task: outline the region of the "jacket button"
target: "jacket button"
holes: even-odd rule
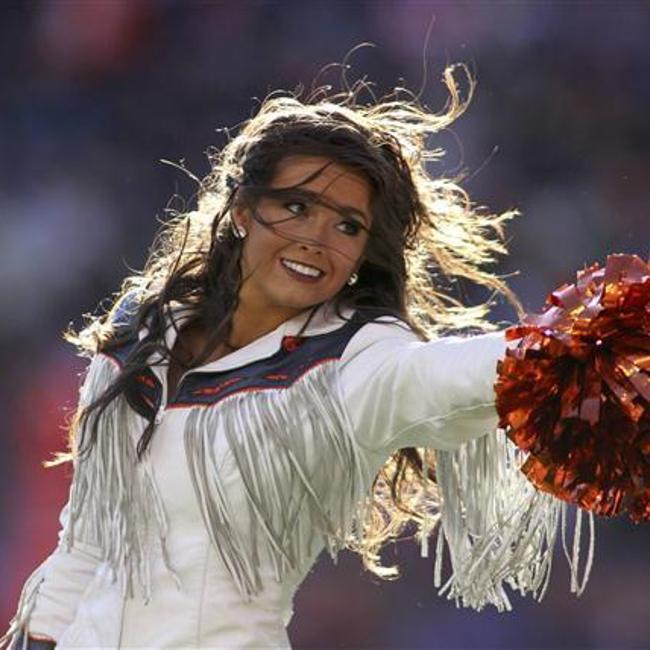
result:
[[[293,336],[288,335],[283,337],[281,345],[284,350],[288,352],[293,352],[303,343],[304,339],[303,337]]]

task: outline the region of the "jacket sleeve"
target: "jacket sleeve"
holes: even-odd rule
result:
[[[40,636],[50,636],[56,640],[67,626],[71,624],[75,616],[80,599],[89,585],[102,558],[101,549],[76,535],[80,520],[74,524],[74,539],[71,544],[67,538],[69,509],[69,500],[62,509],[59,516],[61,527],[58,537],[58,543],[52,553],[33,571],[24,584],[19,600],[16,613],[10,623],[9,629],[0,640],[0,647],[18,640],[21,631]],[[86,381],[80,388],[79,405],[88,403],[91,397]],[[86,378],[92,371],[93,365],[99,357],[95,357],[89,366]]]
[[[342,358],[341,377],[343,398],[360,444],[372,450],[390,453],[405,446],[428,447],[451,451],[468,441],[483,435],[497,426],[494,389],[497,361],[505,355],[506,341],[502,331],[468,337],[450,336],[425,342],[403,324],[394,321],[365,325],[349,343]]]
[[[0,648],[9,643],[18,643],[21,632],[58,639],[63,632],[74,620],[79,604],[103,560],[102,552],[99,547],[79,537],[78,530],[83,528],[80,517],[74,525],[74,540],[71,544],[67,539],[69,508],[69,501],[61,511],[59,519],[61,526],[57,547],[32,573],[23,586],[16,613],[10,624],[10,628],[0,640]],[[128,327],[137,312],[139,299],[136,292],[132,292],[123,297],[112,313],[111,319],[115,328]],[[100,362],[100,355],[95,355],[88,367],[85,379],[80,388],[79,397],[79,406],[88,405],[94,398],[94,389],[89,379]]]
[[[79,602],[90,583],[101,560],[101,553],[98,547],[76,540],[69,549],[64,534],[68,516],[68,503],[60,513],[59,520],[62,526],[56,548],[32,573],[25,582],[19,601],[16,614],[10,623],[10,628],[1,642],[5,643],[18,638],[21,631],[40,637],[47,636],[57,640],[63,632],[74,620]]]
[[[409,329],[385,323],[365,325],[348,344],[342,359],[342,397],[360,443],[379,466],[396,450],[410,446],[434,448],[436,490],[421,493],[422,498],[435,508],[430,512],[420,504],[424,516],[419,531],[424,558],[429,554],[428,541],[432,528],[438,525],[433,565],[434,585],[448,598],[479,611],[489,604],[504,612],[512,608],[509,591],[523,595],[530,593],[539,600],[547,589],[555,546],[561,542],[570,566],[572,591],[578,594],[584,589],[594,554],[593,517],[589,514],[589,528],[585,535],[579,510],[575,518],[573,541],[568,540],[568,516],[565,503],[537,490],[520,469],[525,456],[498,427],[494,387],[498,360],[505,357],[508,346],[503,331],[468,337],[446,337],[424,343]]]

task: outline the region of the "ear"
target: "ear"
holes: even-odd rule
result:
[[[251,218],[250,213],[248,209],[241,205],[236,205],[231,208],[231,219],[234,228],[240,227],[244,227],[246,230],[250,230]]]

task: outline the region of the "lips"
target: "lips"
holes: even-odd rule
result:
[[[326,274],[323,270],[310,264],[308,264],[287,258],[281,258],[280,264],[287,274],[294,279],[308,283],[314,283],[319,281]],[[319,271],[321,275],[315,276],[309,275],[302,273],[297,269],[293,269],[287,266],[286,262],[302,266]]]
[[[321,276],[325,274],[323,270],[316,266],[312,264],[288,258],[281,258],[281,262],[288,262],[297,265],[305,267],[319,272]]]

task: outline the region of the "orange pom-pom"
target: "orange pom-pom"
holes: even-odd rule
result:
[[[549,296],[542,313],[527,316],[520,325],[507,330],[507,339],[519,341],[498,364],[498,378],[495,386],[500,423],[514,443],[529,454],[522,470],[536,487],[600,515],[610,516],[626,511],[633,521],[650,521],[650,265],[633,255],[611,255],[602,269],[597,264],[577,273],[577,283],[562,286]]]

